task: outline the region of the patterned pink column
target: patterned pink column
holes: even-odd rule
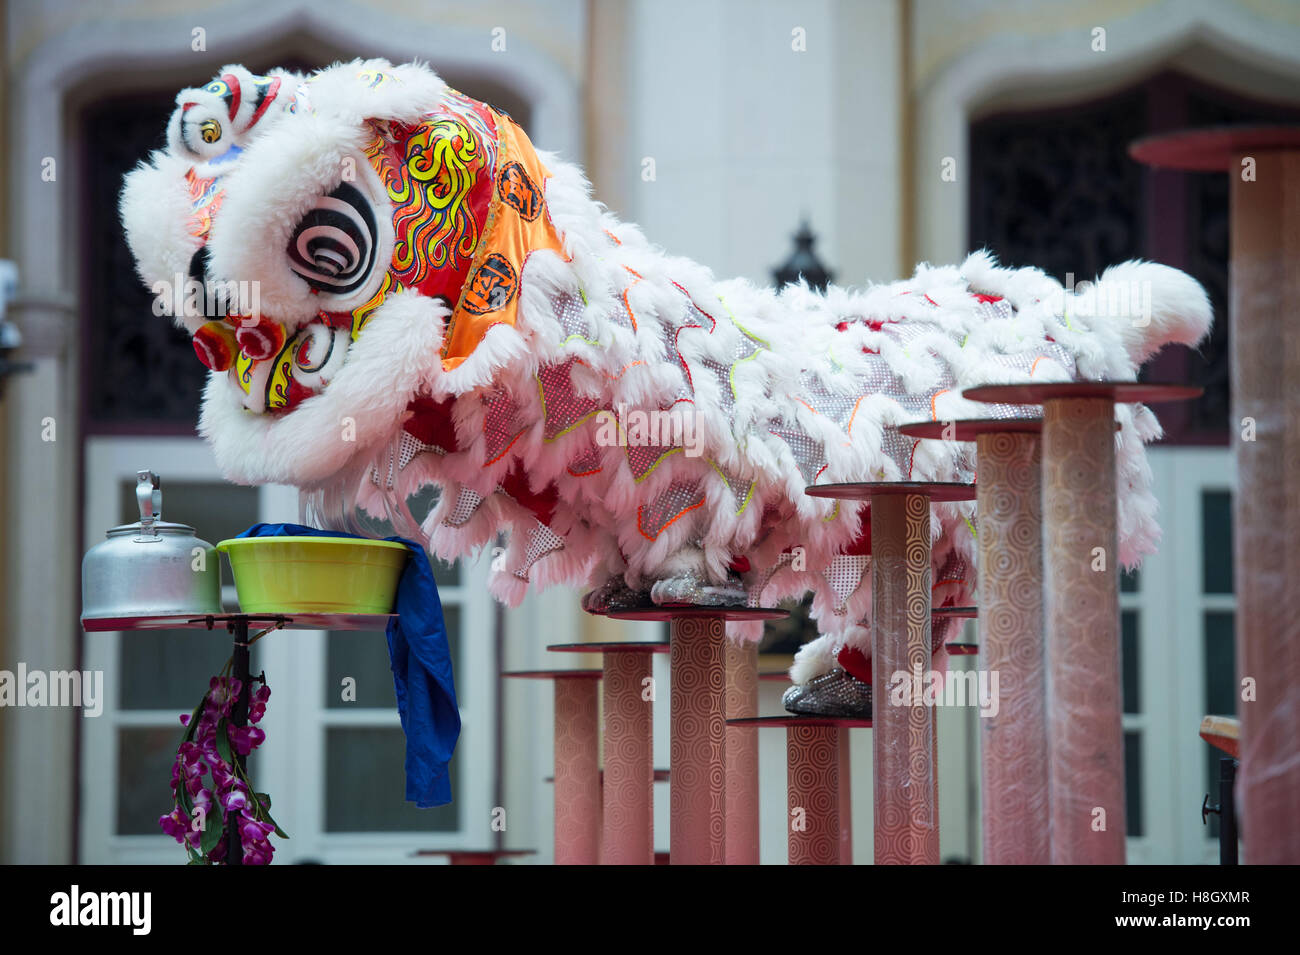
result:
[[[930,750],[933,784],[933,793],[932,804],[934,808],[934,817],[938,828],[941,813],[939,793],[939,759],[937,738],[938,728],[938,714],[933,712],[931,720],[931,745]]]
[[[671,675],[670,752],[670,862],[675,865],[704,864],[725,864],[725,782],[724,661],[725,625],[721,616],[674,616],[671,621],[670,671]]]
[[[729,725],[725,727],[726,810],[725,860],[727,865],[759,865],[759,791],[757,734],[751,729]],[[728,639],[725,649],[726,686],[724,708],[726,720],[750,718],[758,716],[757,643],[738,645]]]
[[[601,798],[599,776],[597,682],[589,677],[560,677],[555,678],[554,751],[555,759],[555,864],[593,865],[598,863],[601,826]]]
[[[792,722],[787,728],[787,789],[788,861],[790,865],[835,865],[841,862],[841,826],[840,777],[845,768],[840,765],[840,737],[849,731],[823,725],[798,725]]]
[[[848,729],[838,729],[838,771],[839,836],[839,865],[853,865],[852,808],[851,781],[851,758],[850,735]]]
[[[977,435],[980,670],[998,673],[999,705],[995,716],[980,719],[983,863],[1046,865],[1051,861],[1048,786],[1049,769],[1046,712],[1046,677],[1043,640],[1041,442],[1037,433],[985,433]]]
[[[1114,408],[1110,399],[1055,398],[1045,401],[1042,445],[1045,601],[1049,670],[1051,862],[1061,864],[1124,864],[1126,835],[1119,635]]]
[[[1300,290],[1300,147],[1293,143],[1288,150],[1241,148],[1228,166],[1231,202],[1232,423],[1240,439],[1251,428],[1253,440],[1235,440],[1238,484],[1234,505],[1237,606],[1236,671],[1243,756],[1237,786],[1244,863],[1295,866],[1300,860],[1300,740],[1295,718],[1300,714],[1300,627],[1294,609],[1300,570],[1300,344],[1300,318],[1294,309]],[[1251,181],[1242,179],[1243,157],[1253,158],[1257,173]],[[1242,679],[1253,680],[1253,699],[1243,700]]]
[[[1236,592],[1236,675],[1243,747],[1236,789],[1245,864],[1300,864],[1300,735],[1295,730],[1295,715],[1300,712],[1300,626],[1293,610],[1296,579],[1300,579],[1300,409],[1300,319],[1293,304],[1300,295],[1300,185],[1300,126],[1217,126],[1159,135],[1132,144],[1130,154],[1141,162],[1166,168],[1228,172],[1230,202],[1231,422],[1238,480],[1234,501],[1234,547]],[[1243,699],[1246,678],[1253,681],[1248,699]]]
[[[933,708],[918,702],[912,706],[910,691],[903,706],[890,703],[895,673],[908,674],[908,682],[931,668],[931,589],[930,498],[925,494],[876,494],[871,501],[872,594],[874,822],[875,864],[937,864],[939,860],[939,828],[933,748],[934,743]]]
[[[603,691],[605,729],[604,736],[603,833],[601,862],[608,865],[652,865],[654,860],[653,823],[653,752],[652,701],[644,698],[643,679],[652,675],[652,653],[624,650],[604,652]]]

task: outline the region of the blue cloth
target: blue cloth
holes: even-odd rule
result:
[[[420,809],[449,804],[452,798],[448,766],[459,736],[461,724],[454,686],[452,662],[437,586],[426,553],[420,545],[398,536],[385,539],[406,545],[411,554],[399,582],[395,610],[399,617],[387,625],[387,638],[399,712],[407,743],[405,763],[407,801],[414,801]],[[247,529],[238,537],[301,536],[355,538],[359,535],[317,529],[295,524],[258,524]]]

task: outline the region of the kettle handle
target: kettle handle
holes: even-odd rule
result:
[[[161,484],[160,477],[149,469],[137,471],[137,484],[136,495],[141,517],[141,537],[155,537],[154,524],[162,519],[161,504]]]

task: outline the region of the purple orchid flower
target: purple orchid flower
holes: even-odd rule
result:
[[[235,752],[241,755],[247,755],[265,740],[265,732],[259,728],[252,726],[246,727],[230,727],[228,731],[231,745]]]
[[[229,677],[212,677],[195,721],[193,714],[182,715],[180,721],[187,731],[185,739],[179,746],[171,768],[171,787],[176,800],[172,812],[159,818],[160,830],[191,850],[191,856],[212,863],[226,861],[230,852],[224,823],[227,817],[239,819],[243,863],[251,865],[269,864],[275,851],[268,838],[275,830],[275,823],[259,820],[259,815],[269,819],[269,798],[261,796],[255,804],[242,768],[227,763],[218,744],[221,733],[230,746],[225,752],[245,757],[265,741],[265,732],[255,726],[234,727],[229,722],[234,705],[242,689],[240,681]],[[249,699],[249,724],[257,723],[264,717],[271,690],[263,684]],[[194,817],[186,812],[201,814],[206,827],[219,826],[223,832],[214,846],[202,856],[203,833],[193,826]],[[182,809],[181,785],[187,798]]]

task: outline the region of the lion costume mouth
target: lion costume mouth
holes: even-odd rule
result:
[[[241,348],[229,369],[231,377],[244,395],[243,407],[250,411],[277,414],[287,413],[303,401],[322,392],[346,360],[347,351],[351,344],[351,315],[323,314],[289,334],[282,325],[263,318],[259,323],[238,329],[236,335]]]

